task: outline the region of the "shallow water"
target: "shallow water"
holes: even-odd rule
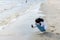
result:
[[[0,0],[0,26],[5,25],[3,24],[8,24],[10,20],[14,19],[18,14],[18,16],[21,15],[19,16],[26,14],[25,12],[29,9],[31,9],[31,6],[33,6],[37,4],[35,3],[39,4],[38,3],[42,4],[41,3],[45,1],[43,0],[36,0],[32,1],[34,0],[28,0],[30,1],[27,0],[27,2],[26,4],[25,2],[26,0]],[[13,16],[14,16],[14,17],[13,18]],[[12,17],[12,18],[11,19],[11,17]]]

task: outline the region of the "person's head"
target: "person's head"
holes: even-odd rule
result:
[[[44,19],[40,18],[38,18],[34,21],[37,23],[44,22]]]

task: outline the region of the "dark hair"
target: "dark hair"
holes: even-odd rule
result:
[[[37,23],[42,22],[44,22],[44,19],[40,18],[38,18],[34,21]]]

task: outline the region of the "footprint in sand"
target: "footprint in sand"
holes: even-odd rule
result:
[[[54,32],[54,30],[51,30],[51,32]]]
[[[49,27],[55,28],[55,26],[51,26]]]
[[[55,29],[53,30],[50,31],[52,32],[56,31],[55,26],[49,26]]]
[[[56,35],[60,35],[60,33],[56,33]]]
[[[57,29],[53,29],[53,30],[50,31],[52,32],[57,31],[55,30]]]

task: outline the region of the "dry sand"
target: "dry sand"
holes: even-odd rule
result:
[[[60,0],[47,0],[47,2],[43,3],[41,6],[41,11],[43,11],[43,12],[46,16],[46,18],[45,18],[48,24],[48,30],[49,28],[48,32],[49,32],[46,36],[46,34],[42,37],[47,38],[45,39],[48,40],[60,40]],[[44,40],[46,40],[44,39],[42,39]],[[50,31],[51,31],[51,32],[50,33]],[[44,37],[44,36],[45,36],[46,37]]]

